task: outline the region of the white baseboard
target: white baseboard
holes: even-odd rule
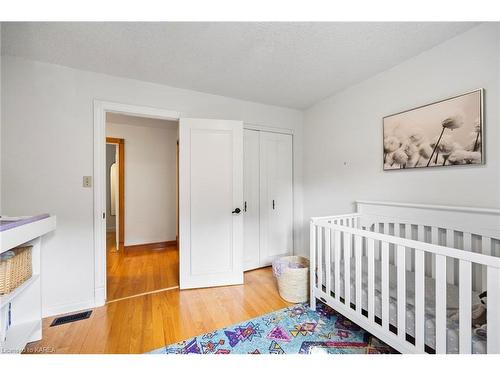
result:
[[[82,310],[92,309],[92,308],[96,307],[94,300],[85,301],[77,302],[66,304],[51,306],[42,309],[42,315],[43,318],[52,316],[57,315],[66,314]]]
[[[125,241],[124,246],[137,246],[141,245],[158,243],[165,242],[172,242],[177,240],[176,236],[173,237],[175,238],[167,239],[156,238],[140,239],[134,239],[130,240],[130,239]]]
[[[95,300],[94,301],[94,306],[97,307],[104,306],[106,302],[106,297],[105,288],[103,287],[99,288],[96,288],[94,291]]]

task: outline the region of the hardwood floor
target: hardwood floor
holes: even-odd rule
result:
[[[27,352],[43,352],[42,348],[48,348],[44,352],[63,353],[142,353],[210,331],[240,322],[291,305],[279,297],[275,280],[270,267],[245,273],[245,283],[241,285],[181,291],[177,289],[120,300],[95,309],[89,319],[54,327],[49,327],[54,317],[43,319],[43,339],[27,346]]]
[[[123,248],[117,251],[114,239],[115,237],[115,232],[107,232],[107,300],[111,301],[140,294],[177,286],[179,278],[178,251],[176,246],[171,246],[153,249],[146,246],[136,246],[132,249]]]

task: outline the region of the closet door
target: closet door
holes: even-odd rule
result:
[[[259,145],[259,132],[251,130],[244,130],[244,145],[243,149],[244,169],[244,204],[243,209],[244,217],[244,271],[260,267],[260,255],[259,224],[260,220],[259,187],[259,167],[260,154]]]
[[[261,241],[260,252],[261,266],[270,264],[275,257],[292,253],[293,249],[293,200],[292,181],[293,177],[292,140],[292,135],[265,132],[260,132],[260,192],[261,204],[260,237]]]

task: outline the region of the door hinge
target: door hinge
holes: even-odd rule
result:
[[[244,204],[244,212],[247,212],[247,201],[245,201]]]
[[[104,211],[102,214],[102,218],[105,219],[106,218],[106,214]]]
[[[275,201],[273,198],[272,203],[272,208],[274,211],[275,207]]]

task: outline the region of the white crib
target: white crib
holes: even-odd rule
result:
[[[357,213],[313,218],[310,224],[310,304],[313,310],[316,306],[317,298],[402,353],[500,353],[500,210],[398,203],[357,201]],[[472,307],[480,301],[477,296],[481,291],[487,291],[487,313],[486,338],[472,326]]]

